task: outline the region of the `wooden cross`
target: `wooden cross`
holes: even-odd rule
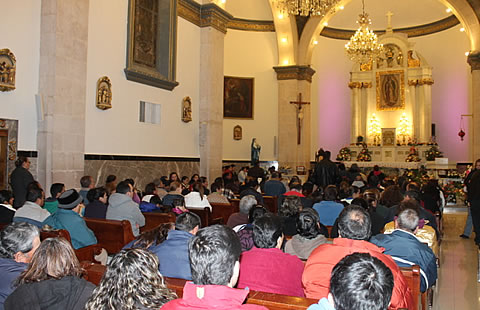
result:
[[[303,102],[302,99],[302,93],[299,93],[298,101],[291,101],[290,104],[292,104],[296,105],[297,115],[297,125],[298,123],[297,130],[297,143],[298,145],[301,144],[301,125],[303,117],[302,109],[302,105],[307,105],[311,103],[309,102]]]

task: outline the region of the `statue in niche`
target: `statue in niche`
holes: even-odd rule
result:
[[[409,50],[408,53],[408,67],[411,68],[416,67],[420,67],[420,60],[418,59],[414,59],[413,56],[413,50]]]
[[[385,44],[383,53],[377,58],[377,69],[386,67],[387,68],[391,68],[399,66],[403,66],[403,55],[401,50],[397,45],[393,44]]]
[[[254,138],[252,139],[251,148],[251,163],[253,167],[257,162],[259,162],[259,158],[260,154],[261,146],[257,143],[256,138]]]
[[[240,125],[236,125],[233,130],[233,136],[234,140],[241,140],[242,138],[242,127]]]
[[[109,78],[106,76],[102,76],[97,82],[96,103],[96,107],[102,110],[106,110],[112,108],[112,85]]]
[[[15,85],[16,63],[16,59],[13,53],[8,49],[1,49],[0,52],[0,91],[11,91],[15,89]]]
[[[192,107],[191,98],[188,96],[186,96],[182,101],[182,121],[186,123],[192,121]]]

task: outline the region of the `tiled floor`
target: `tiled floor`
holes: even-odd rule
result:
[[[462,221],[452,219],[456,214],[444,214],[447,219],[444,223],[446,225],[444,229],[445,233],[440,250],[441,267],[439,270],[439,278],[434,299],[434,310],[480,310],[480,283],[477,283],[479,252],[473,241],[473,233],[471,238],[466,240],[458,237],[463,229]],[[451,227],[453,223],[457,227]]]

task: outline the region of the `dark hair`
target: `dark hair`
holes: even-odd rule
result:
[[[87,198],[89,202],[97,201],[107,193],[106,189],[103,187],[98,187],[96,188],[90,189],[87,193]]]
[[[19,156],[15,162],[15,166],[18,167],[22,166],[23,163],[28,161],[28,158],[23,156]]]
[[[293,196],[285,196],[283,201],[278,211],[278,215],[286,217],[290,217],[297,216],[298,214],[302,209],[302,203],[300,197],[292,195]]]
[[[303,189],[301,184],[297,182],[292,183],[294,184],[289,184],[289,186],[290,190],[294,189],[301,192],[302,190]]]
[[[368,209],[370,210],[374,210],[375,209],[377,204],[380,197],[380,193],[378,189],[374,188],[375,189],[368,189],[364,192],[363,196],[368,205]]]
[[[201,220],[200,217],[196,214],[192,212],[185,212],[181,214],[176,218],[175,226],[175,230],[189,232],[199,225],[200,228],[201,224]]]
[[[372,187],[377,187],[380,181],[379,177],[373,174],[372,174],[368,176],[367,181],[368,185]]]
[[[195,174],[197,173],[193,174],[191,178],[190,179],[190,184],[191,184],[195,182],[200,181],[200,177],[199,174]],[[192,180],[196,177],[198,177],[198,179],[196,180]],[[183,181],[183,178],[182,179]]]
[[[353,205],[359,206],[367,210],[369,209],[369,206],[367,202],[364,198],[356,198],[352,200],[351,203]]]
[[[147,249],[151,246],[155,246],[160,244],[166,240],[169,231],[174,228],[174,223],[162,223],[153,229],[143,232],[132,245],[132,248],[138,248]]]
[[[161,205],[162,203],[162,202],[161,198],[157,195],[152,195],[152,197],[151,197],[149,202],[152,204],[157,205]]]
[[[169,179],[165,176],[162,176],[160,179],[160,181],[165,185],[163,186],[168,186],[170,182],[169,183]]]
[[[406,201],[402,201],[399,206],[397,212],[396,216],[397,215],[401,212],[406,209],[411,209],[416,210],[417,213],[420,214],[420,210],[421,206],[420,206],[419,202],[418,202],[414,200],[408,200]]]
[[[307,208],[301,211],[296,222],[297,226],[297,231],[299,235],[307,239],[313,239],[317,237],[321,233],[320,226],[320,219],[318,214],[316,210],[311,208]]]
[[[335,185],[329,185],[325,188],[324,195],[324,199],[327,201],[335,201],[337,198],[338,194],[337,189]]]
[[[169,181],[172,181],[172,176],[175,175],[176,175],[177,178],[176,181],[179,181],[178,174],[175,172],[171,172],[169,176]]]
[[[422,201],[421,200],[421,193],[419,191],[415,190],[409,190],[405,192],[405,196],[407,196],[411,198],[416,200],[418,202]]]
[[[91,185],[92,181],[92,177],[90,176],[83,176],[80,180],[81,187],[83,188],[87,188]]]
[[[181,184],[177,181],[172,181],[174,182],[170,182],[169,187],[169,191],[174,191],[178,189],[179,188],[181,188]]]
[[[272,214],[268,214],[256,219],[253,223],[253,238],[255,246],[259,248],[274,248],[277,246],[278,238],[282,236],[283,232],[283,221],[277,216]]]
[[[11,191],[7,190],[1,190],[0,193],[0,203],[5,203],[5,202],[9,203],[10,199],[13,198],[13,193]]]
[[[108,175],[106,179],[106,183],[110,183],[116,181],[117,177],[114,175]]]
[[[324,159],[325,159],[329,160],[331,156],[331,152],[329,151],[325,151],[324,153],[324,157],[323,155]]]
[[[249,223],[253,223],[255,220],[256,219],[263,216],[269,212],[266,208],[260,205],[258,205],[251,208],[250,209],[248,213],[248,215]]]
[[[211,187],[211,191],[212,193],[217,191],[217,190],[222,188],[221,183],[213,182],[215,183],[212,183]]]
[[[153,195],[156,189],[156,185],[153,183],[148,183],[145,187],[145,193],[143,194],[148,195]]]
[[[201,178],[200,176],[200,181],[202,184],[207,182],[207,177],[203,176]]]
[[[194,283],[198,285],[228,285],[233,276],[234,266],[239,259],[241,252],[241,246],[240,241],[237,235],[231,228],[221,225],[214,225],[200,229],[196,235],[191,240],[189,244],[189,255],[192,278]]]
[[[403,199],[404,198],[401,192],[400,187],[396,185],[393,185],[388,187],[382,192],[381,197],[379,203],[389,208],[399,204]]]
[[[61,193],[65,186],[63,183],[53,183],[50,188],[50,192],[52,196],[52,198],[56,198],[56,195],[60,193]]]
[[[246,183],[246,186],[250,188],[255,188],[259,185],[257,180],[253,179],[252,179]]]
[[[338,218],[338,231],[341,237],[349,239],[358,240],[369,240],[371,233],[371,220],[369,215],[366,210],[359,206],[351,205],[344,208],[340,214]]]
[[[17,281],[18,284],[38,282],[49,279],[60,279],[67,276],[72,276],[81,277],[84,272],[75,254],[74,250],[69,242],[63,238],[48,238],[43,241],[33,255],[32,259],[26,270],[21,274]]]
[[[420,191],[420,187],[418,183],[414,182],[408,182],[410,183],[406,184],[405,190],[408,191]]]
[[[13,259],[16,252],[26,253],[30,252],[33,248],[33,242],[36,237],[39,237],[39,229],[35,225],[23,222],[15,222],[6,226],[0,233],[0,257],[9,259]]]
[[[116,192],[122,194],[128,194],[126,193],[131,192],[131,188],[130,186],[131,184],[126,181],[122,181],[118,183],[116,187]]]
[[[303,184],[302,191],[305,196],[306,196],[310,195],[313,191],[314,185],[312,182],[306,182]]]
[[[271,173],[271,178],[280,178],[280,173],[276,171],[275,171]]]
[[[26,197],[26,201],[34,202],[38,199],[42,199],[43,197],[43,190],[37,186],[29,186]]]
[[[339,198],[342,199],[348,198],[352,196],[353,194],[353,189],[351,185],[346,181],[342,181],[339,185]]]
[[[354,253],[341,259],[333,269],[330,280],[330,291],[333,297],[335,309],[340,310],[387,310],[390,303],[394,285],[394,278],[391,271],[381,260],[366,253]]]
[[[185,180],[189,180],[189,177],[187,176],[182,176],[181,181],[182,184],[184,181]]]
[[[186,206],[185,205],[184,197],[181,197],[173,199],[172,204],[173,208],[174,207]]]
[[[200,199],[203,200],[204,196],[204,187],[202,183],[200,182],[196,182],[192,184],[192,191],[194,192],[198,192],[200,196]]]

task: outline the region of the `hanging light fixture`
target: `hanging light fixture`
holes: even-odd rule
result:
[[[362,14],[359,15],[359,19],[357,22],[360,26],[353,36],[351,37],[349,42],[345,46],[346,53],[351,60],[358,63],[367,63],[378,56],[383,49],[383,45],[377,42],[377,37],[372,30],[369,29],[369,25],[371,24],[371,19],[367,16],[369,16],[365,11],[365,7],[364,0],[362,0]]]
[[[278,8],[282,13],[287,13],[290,15],[313,16],[325,16],[331,9],[335,10],[335,7],[339,0],[273,0]]]

